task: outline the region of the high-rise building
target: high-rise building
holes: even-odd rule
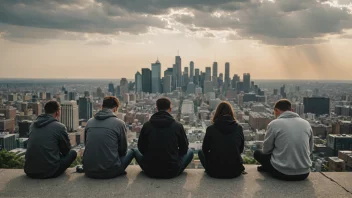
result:
[[[182,80],[183,84],[183,86],[188,86],[189,78],[188,67],[184,67],[184,71]]]
[[[165,77],[164,75],[163,82],[163,93],[171,93],[172,91],[172,75],[166,75]]]
[[[151,75],[151,70],[148,68],[142,68],[142,91],[146,93],[151,93],[151,82],[152,84]]]
[[[194,80],[196,85],[200,85],[200,71],[197,67],[197,69],[195,69],[195,73]]]
[[[41,103],[37,102],[33,103],[30,104],[30,105],[33,111],[33,115],[34,114],[38,116],[42,114],[42,110],[43,108]]]
[[[51,93],[46,92],[46,100],[51,100],[52,98]]]
[[[68,100],[71,101],[72,100],[76,100],[76,93],[74,92],[69,92],[68,95]]]
[[[214,86],[217,87],[218,83],[218,64],[217,62],[213,62],[213,67],[212,65],[213,72],[212,70],[213,74],[212,77],[212,81]]]
[[[236,74],[233,76],[232,82],[231,85],[232,83],[232,88],[235,89],[237,88],[237,83],[240,82],[240,76]]]
[[[343,135],[329,134],[327,138],[327,146],[330,148],[334,150],[334,154],[337,154],[339,150],[340,151],[347,150],[352,150],[352,135]]]
[[[243,76],[243,89],[245,93],[249,93],[250,91],[251,82],[250,79],[250,74],[248,73],[244,73]]]
[[[104,98],[105,94],[103,93],[101,88],[99,86],[97,89],[96,95],[97,93],[97,97],[102,98]]]
[[[140,72],[138,71],[135,75],[135,91],[138,93],[142,92],[142,76]]]
[[[82,97],[80,97],[78,101],[79,113],[79,119],[89,120],[91,117],[92,119],[93,105],[91,101],[90,98]]]
[[[120,93],[123,97],[124,95],[124,94],[129,92],[128,84],[129,85],[127,78],[126,80],[126,78],[122,78],[120,81]]]
[[[205,79],[203,80],[207,81],[211,81],[211,67],[207,67],[205,68],[206,70],[205,75]]]
[[[304,109],[304,113],[312,113],[318,115],[322,115],[326,114],[329,115],[330,113],[330,100],[329,98],[319,97],[309,97],[311,98],[306,97],[303,99]]]
[[[181,63],[182,61],[180,56],[176,56],[175,59],[176,71],[174,69],[174,72],[176,72],[177,80],[176,81],[176,87],[181,87],[182,85],[182,63]]]
[[[194,63],[192,60],[190,63],[190,81],[195,83],[194,80]]]
[[[205,81],[204,84],[204,94],[206,94],[210,92],[213,92],[213,85],[211,81]]]
[[[114,85],[111,81],[108,86],[108,92],[110,92],[114,97],[115,95],[115,90]]]
[[[121,89],[120,85],[117,85],[115,90],[117,98],[118,97],[122,96],[121,95]]]
[[[61,104],[61,116],[60,120],[66,127],[68,132],[73,132],[77,130],[79,126],[79,117],[78,106],[76,102],[77,101],[65,101],[65,102]]]
[[[230,64],[231,63],[227,62],[225,64],[225,74],[224,78],[225,78],[224,80],[225,90],[229,88],[230,86]]]
[[[161,64],[158,59],[156,62],[151,64],[152,70],[152,93],[161,93]]]
[[[19,132],[19,138],[28,138],[29,136],[29,132],[30,126],[32,123],[32,121],[28,120],[22,120],[24,121],[20,121],[18,122]]]
[[[196,85],[192,82],[188,82],[190,83],[187,85],[187,94],[194,94],[195,92]]]

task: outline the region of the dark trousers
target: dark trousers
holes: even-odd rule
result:
[[[191,162],[193,160],[193,156],[194,156],[193,152],[190,148],[184,156],[180,156],[181,162],[181,166],[179,174],[181,174],[187,167]],[[140,166],[142,170],[144,170],[143,165],[143,156],[138,149],[134,149],[135,154],[135,158],[138,163]]]
[[[203,151],[201,150],[198,151],[198,156],[201,163],[205,170],[206,171],[207,171],[206,162],[205,156]]]
[[[131,162],[135,156],[133,150],[128,150],[125,156],[119,156],[121,163],[121,165],[119,169],[115,171],[111,172],[97,173],[85,173],[88,177],[96,179],[109,179],[117,177],[121,175],[126,174],[125,170]]]
[[[68,154],[65,156],[61,156],[60,162],[60,166],[56,173],[51,177],[49,178],[55,178],[59,176],[65,172],[67,168],[71,167],[70,166],[75,160],[77,156],[77,155],[76,151],[72,150],[70,150]]]
[[[309,175],[309,173],[300,175],[287,175],[280,172],[273,167],[270,160],[271,160],[271,154],[264,154],[262,151],[258,150],[254,152],[254,158],[262,165],[262,169],[263,171],[268,173],[277,179],[287,181],[298,181],[305,180]]]

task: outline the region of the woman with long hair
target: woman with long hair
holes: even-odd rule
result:
[[[223,101],[218,105],[215,113],[212,120],[212,125],[207,128],[202,147],[198,154],[200,160],[208,175],[212,177],[221,178],[234,178],[240,176],[245,169],[243,165],[243,161],[241,155],[244,149],[244,141],[243,128],[237,123],[233,109],[230,103]]]

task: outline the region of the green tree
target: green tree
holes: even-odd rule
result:
[[[5,150],[1,150],[0,153],[0,168],[7,169],[23,169],[24,165],[24,157],[19,155],[18,154],[18,153],[9,152]]]
[[[243,158],[243,163],[246,164],[258,164],[258,163],[255,159],[251,157],[246,156],[244,157]]]
[[[78,166],[76,165],[81,165],[82,163],[82,157],[78,156],[77,157],[74,162],[69,166],[72,168]]]

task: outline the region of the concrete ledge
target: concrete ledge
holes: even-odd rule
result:
[[[351,192],[347,192],[352,188],[352,173],[329,173],[328,176],[318,173],[312,173],[308,180],[300,182],[285,182],[276,180],[266,175],[256,171],[256,166],[245,166],[248,174],[235,179],[214,179],[207,176],[203,170],[195,169],[189,169],[179,177],[170,180],[160,179],[151,179],[145,176],[138,166],[130,166],[127,170],[127,175],[118,178],[107,180],[95,180],[85,177],[84,174],[75,173],[74,169],[67,170],[66,174],[54,179],[42,180],[35,180],[28,178],[24,175],[23,170],[0,170],[0,197],[85,197],[152,197],[170,198],[177,197],[272,197],[276,198],[281,197],[342,197],[352,197]]]

